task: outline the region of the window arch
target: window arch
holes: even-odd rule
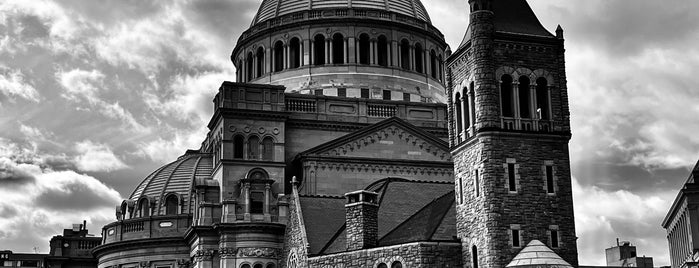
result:
[[[334,34],[332,39],[333,49],[333,63],[336,64],[344,64],[345,52],[344,41],[344,37],[341,33],[337,33],[335,34]]]
[[[400,49],[401,68],[405,69],[406,70],[410,70],[410,44],[408,40],[403,39],[401,42]]]
[[[266,267],[267,268],[275,268],[276,267],[274,263],[268,263]]]
[[[262,159],[267,160],[274,160],[274,150],[275,150],[274,146],[274,142],[272,137],[267,137],[263,139],[262,146]]]
[[[514,103],[513,99],[514,97],[512,84],[513,80],[511,76],[506,74],[501,77],[501,98],[502,112],[502,116],[507,117],[514,117]]]
[[[461,95],[460,93],[456,93],[454,103],[454,107],[456,116],[455,121],[456,119],[456,125],[457,134],[458,138],[462,132],[462,112]]]
[[[438,79],[439,68],[437,65],[437,59],[436,54],[434,50],[431,50],[430,53],[430,66],[431,74],[432,78],[437,79]]]
[[[282,41],[277,41],[274,46],[274,71],[277,72],[282,71],[284,68],[284,59],[285,55],[284,50],[284,46]]]
[[[256,77],[260,77],[264,75],[265,71],[265,52],[263,47],[259,47],[257,50],[256,57],[256,62],[257,66],[256,71]]]
[[[325,38],[326,37],[321,34],[319,34],[314,37],[314,52],[313,50],[314,56],[314,64],[317,65],[324,65],[325,63]]]
[[[243,264],[242,263],[241,268],[250,268],[252,267],[248,264]]]
[[[258,263],[254,265],[253,268],[263,268],[263,264],[259,263]]]
[[[380,35],[377,40],[377,49],[378,63],[380,66],[384,66],[384,67],[389,65],[389,44],[387,39],[384,35]]]
[[[248,51],[246,63],[246,67],[245,71],[247,75],[246,80],[248,82],[254,78],[254,71],[253,64],[254,62],[253,57],[253,53]]]
[[[370,64],[370,38],[368,34],[365,33],[360,35],[359,40],[359,63],[367,65]]]
[[[376,267],[379,268],[388,268],[388,267],[385,263],[381,263]]]
[[[472,268],[478,268],[478,253],[476,245],[473,245],[471,250],[472,260]]]
[[[178,214],[178,207],[179,201],[177,195],[174,194],[168,195],[165,200],[165,215],[174,215]]]
[[[548,82],[546,78],[541,77],[536,80],[536,93],[537,111],[539,115],[539,119],[548,120],[550,119],[550,111],[549,113],[550,108],[548,88]]]
[[[520,118],[531,118],[531,106],[530,79],[526,76],[521,76],[519,79],[519,96]]]
[[[260,144],[260,140],[257,136],[253,136],[248,139],[248,159],[252,160],[256,160],[259,158],[260,154],[259,150]]]
[[[296,68],[300,67],[300,40],[297,38],[292,38],[289,44],[289,68]]]
[[[245,158],[244,157],[244,137],[241,135],[236,135],[233,140],[233,157],[239,159]]]
[[[424,54],[423,49],[421,44],[417,43],[414,50],[415,71],[420,73],[424,73]]]
[[[402,268],[402,263],[399,261],[395,261],[391,264],[391,268]]]
[[[146,217],[150,216],[149,205],[149,201],[147,198],[143,198],[139,201],[138,206],[138,212],[137,216],[140,217]]]

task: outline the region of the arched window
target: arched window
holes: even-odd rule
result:
[[[266,268],[275,268],[275,264],[271,263],[267,264]]]
[[[250,268],[252,267],[248,264],[245,264],[241,265],[241,268]]]
[[[472,268],[478,268],[478,253],[477,248],[474,244],[472,247],[472,253],[471,251],[472,259]]]
[[[391,268],[402,268],[402,263],[398,261],[396,261],[392,263]]]
[[[150,215],[149,212],[149,203],[148,199],[144,198],[139,202],[138,209],[138,216],[141,217],[147,217]]]
[[[324,65],[325,63],[325,38],[323,35],[319,34],[314,37],[314,64],[317,65]]]
[[[244,62],[243,60],[239,60],[237,66],[236,65],[237,77],[237,82],[243,82],[243,80],[244,74],[243,76],[244,70],[243,72],[244,66]]]
[[[248,159],[252,160],[256,160],[259,158],[260,154],[259,149],[260,151],[260,141],[258,137],[257,136],[253,136],[248,139]]]
[[[432,78],[437,79],[438,79],[439,68],[437,65],[437,59],[436,54],[434,50],[431,50],[430,53],[430,66],[431,74]]]
[[[256,77],[261,77],[265,72],[265,53],[264,48],[260,47],[257,49],[256,58],[257,68],[256,72]]]
[[[410,45],[409,41],[405,39],[401,41],[400,49],[401,67],[402,68],[406,70],[410,70]]]
[[[476,98],[475,89],[475,84],[472,80],[469,87],[469,91],[468,95],[470,96],[470,111],[468,111],[470,114],[472,120],[472,124],[475,125],[476,123],[475,103],[475,96]]]
[[[256,264],[252,267],[255,268],[263,268],[263,265],[258,263],[259,264]]]
[[[254,78],[254,73],[253,62],[254,64],[253,56],[252,52],[248,52],[247,56],[246,67],[247,78],[246,82],[248,82]]]
[[[165,214],[168,215],[174,215],[178,214],[178,198],[176,195],[172,194],[166,198],[165,203]]]
[[[537,79],[536,84],[537,82],[536,91],[537,111],[540,117],[538,118],[545,120],[549,120],[550,116],[549,107],[550,107],[549,100],[548,85],[548,81],[542,77]]]
[[[422,47],[419,43],[415,45],[414,53],[415,61],[415,70],[420,73],[424,73],[424,56]]]
[[[512,83],[513,81],[511,75],[503,75],[501,78],[501,98],[502,112],[502,116],[507,117],[514,117],[514,105],[513,96],[514,98]]]
[[[471,112],[470,103],[468,97],[468,88],[464,88],[465,95],[464,93],[462,101],[463,108],[462,111],[464,119],[465,125],[463,126],[465,130],[469,128],[470,128],[471,124],[470,117],[470,110]]]
[[[333,63],[336,64],[344,64],[344,59],[345,55],[344,50],[345,52],[344,43],[344,37],[341,33],[337,33],[333,35],[333,41],[332,39],[333,47]]]
[[[382,35],[378,37],[377,45],[378,59],[378,64],[381,66],[388,66],[389,60],[389,52],[388,41],[386,37]]]
[[[461,94],[457,93],[455,97],[454,103],[454,107],[456,115],[456,124],[457,136],[461,134],[462,132],[462,113]]]
[[[238,159],[242,159],[244,156],[244,140],[243,136],[239,135],[236,135],[233,140],[233,157]]]
[[[385,263],[381,263],[376,267],[379,268],[388,268],[386,264]]]
[[[531,104],[530,106],[531,101],[530,88],[530,79],[524,75],[519,78],[519,96],[520,118],[531,118]]]
[[[269,137],[267,137],[263,139],[262,146],[262,158],[265,160],[274,160],[274,143],[273,138]]]
[[[274,46],[274,71],[277,72],[282,71],[284,68],[284,56],[285,58],[284,51],[284,46],[282,42],[283,41],[277,41]]]
[[[368,34],[361,34],[359,38],[359,63],[362,64],[366,64],[366,65],[370,64],[370,38]]]
[[[297,38],[292,38],[289,44],[289,68],[296,68],[300,67],[300,40]]]
[[[442,81],[443,83],[444,79],[443,75],[444,73],[444,64],[442,55],[440,54],[438,57],[438,64],[439,74],[438,72],[439,81]]]

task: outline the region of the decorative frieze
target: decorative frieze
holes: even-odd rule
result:
[[[247,257],[262,258],[277,259],[279,256],[279,250],[275,248],[259,247],[248,247],[244,248],[237,248],[237,257],[242,258]]]

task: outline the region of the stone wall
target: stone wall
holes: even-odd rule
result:
[[[417,268],[447,268],[462,267],[461,262],[461,246],[457,243],[421,242],[414,243],[360,250],[308,258],[308,263],[309,267],[316,267],[323,268],[327,267],[340,268],[375,268],[381,263],[386,263],[389,268],[393,262],[400,261],[404,267]]]

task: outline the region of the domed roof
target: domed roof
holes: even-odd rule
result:
[[[431,21],[427,12],[420,0],[264,0],[253,20],[252,25],[287,14],[301,11],[319,9],[347,9],[351,8],[362,9],[371,9],[387,11],[409,16],[431,23]]]
[[[208,154],[188,153],[179,158],[175,161],[161,167],[146,177],[136,188],[128,199],[136,201],[145,196],[156,201],[158,205],[164,200],[164,196],[171,193],[177,194],[185,204],[190,204],[186,206],[187,210],[191,207],[191,200],[190,195],[194,179],[210,177],[213,167],[212,155]],[[184,211],[182,213],[189,213]]]
[[[525,248],[520,251],[506,267],[511,268],[517,267],[518,268],[573,268],[570,264],[564,260],[557,254],[544,244],[538,240],[532,240]]]

